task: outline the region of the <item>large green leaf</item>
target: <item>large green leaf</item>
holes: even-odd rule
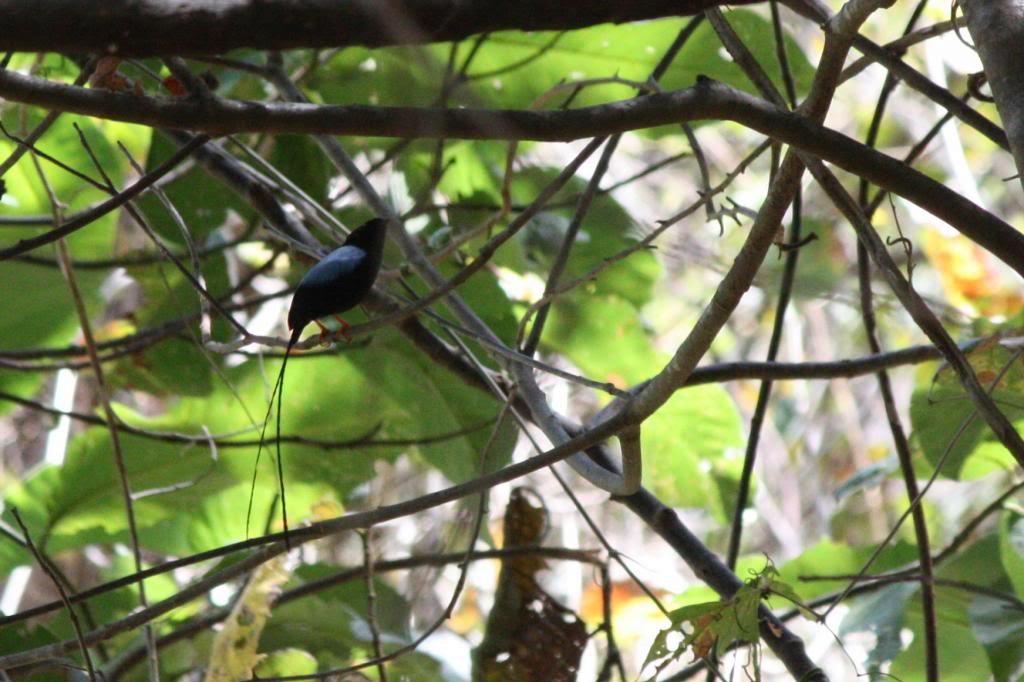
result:
[[[1014,466],[1014,460],[989,429],[950,368],[943,366],[933,375],[918,372],[922,378],[911,400],[910,411],[914,441],[934,468],[942,462],[941,474],[951,478],[973,479]],[[1018,400],[1024,383],[1024,372],[1014,350],[995,342],[978,346],[967,354],[968,360],[981,381],[987,384],[1002,374],[1000,384],[991,394],[997,405],[1018,428],[1024,428],[1024,405]],[[1011,368],[1004,373],[1007,363]]]
[[[443,76],[444,65],[449,50],[447,45],[430,45],[426,46],[403,46],[374,49],[351,47],[340,51],[324,65],[311,73],[307,86],[317,100],[332,104],[360,104],[422,106],[430,104],[437,98]]]
[[[51,631],[49,627],[39,624],[27,627],[23,622],[17,625],[0,628],[0,656],[57,643],[62,639]],[[54,675],[51,679],[63,679]]]
[[[79,326],[72,300],[66,281],[58,270],[14,262],[5,262],[0,269],[0,291],[11,292],[4,300],[4,314],[0,316],[0,339],[4,350],[22,350],[61,347],[75,341]],[[4,370],[0,374],[0,390],[26,397],[34,395],[43,382],[46,375],[40,372]],[[95,312],[100,304],[99,287],[102,275],[93,271],[78,271],[77,280],[89,313]],[[8,411],[14,404],[0,401],[0,414]]]
[[[491,35],[478,51],[469,70],[469,76],[479,82],[473,93],[496,106],[519,108],[527,106],[548,90],[564,81],[615,77],[642,82],[647,80],[688,19],[666,19],[625,25],[606,24],[568,32],[560,36],[552,32],[499,32]],[[741,69],[724,56],[722,48],[712,28],[705,22],[692,35],[659,82],[663,89],[670,90],[692,86],[699,73],[754,91]],[[734,10],[727,13],[727,19],[781,90],[781,82],[770,23],[761,16],[748,10]],[[636,90],[626,85],[604,85],[586,89],[574,98],[573,106],[598,103],[632,96]],[[813,70],[798,44],[787,36],[786,45],[798,90],[803,92],[813,78]],[[569,95],[567,91],[548,105],[559,103]]]
[[[936,591],[937,601],[937,636],[940,643],[938,661],[942,681],[971,682],[981,679],[988,679],[991,670],[985,649],[979,642],[973,631],[968,609],[972,599],[967,593],[939,587]],[[916,598],[906,609],[906,626],[913,632],[913,639],[910,645],[894,660],[890,671],[892,675],[908,682],[926,679],[924,667],[925,655],[923,630],[920,606]]]
[[[454,140],[445,143],[442,159],[443,174],[436,183],[437,190],[454,202],[497,207],[500,203],[500,187],[504,171],[507,143],[499,141],[473,140]],[[435,179],[434,163],[438,144],[432,141],[414,141],[402,151],[395,162],[403,173],[412,197],[421,197],[433,188]],[[486,217],[488,213],[477,210],[462,212],[453,209],[448,212],[454,224],[470,227]]]
[[[288,365],[283,388],[284,396],[281,427],[283,433],[301,434],[306,437],[334,440],[353,440],[371,433],[375,427],[381,426],[379,437],[395,437],[392,424],[393,406],[386,393],[380,390],[374,373],[366,371],[381,361],[381,351],[374,345],[349,349],[337,355],[291,359]],[[373,477],[373,463],[377,458],[393,459],[403,449],[399,447],[371,447],[350,451],[325,451],[318,447],[289,442],[283,449],[286,478],[290,481],[321,482],[331,486],[341,495],[345,495],[356,486]],[[271,460],[266,457],[261,465],[260,476],[274,477]],[[277,363],[267,363],[268,376],[275,377],[278,369]]]
[[[281,135],[275,138],[268,160],[270,164],[317,202],[326,201],[328,183],[332,173],[331,165],[313,138],[309,136]]]
[[[950,587],[937,586],[935,591],[939,645],[939,664],[943,680],[967,681],[987,678],[991,670],[988,653],[977,636],[972,626],[971,604],[977,597],[970,592]],[[998,539],[995,534],[990,534],[975,542],[936,568],[936,576],[942,579],[964,581],[983,587],[1005,590],[1008,584],[1000,562],[991,560],[998,552]],[[924,680],[924,655],[922,621],[919,600],[915,599],[907,610],[907,626],[913,631],[913,642],[894,662],[891,673],[905,680]]]
[[[368,607],[365,581],[354,580],[339,584],[300,599],[275,606],[260,641],[260,651],[272,651],[290,648],[298,648],[313,654],[324,668],[353,663],[352,656],[361,656],[372,639],[365,615]],[[383,639],[389,648],[409,642],[409,607],[405,600],[388,584],[378,579],[373,586],[377,596],[376,624]],[[301,566],[297,572],[304,582],[329,576],[338,572],[337,568],[324,565]]]
[[[661,368],[666,356],[653,350],[634,306],[616,297],[592,296],[586,300],[571,298],[561,299],[553,308],[542,339],[546,348],[563,354],[572,360],[591,379],[608,382],[621,388],[634,384],[649,377]]]
[[[142,329],[189,316],[196,318],[183,330],[182,336],[171,337],[115,361],[110,372],[112,386],[141,390],[160,395],[205,395],[211,391],[213,368],[221,364],[221,359],[209,353],[204,353],[197,343],[201,337],[197,315],[202,310],[200,295],[180,271],[168,263],[159,263],[155,265],[130,267],[127,271],[139,286],[140,305],[132,314],[132,321]],[[204,261],[203,273],[208,290],[217,292],[226,288],[226,269],[223,259],[218,257]],[[215,311],[214,319],[223,321]]]
[[[839,636],[845,636],[859,632],[869,632],[875,636],[875,642],[863,664],[869,672],[875,674],[886,664],[894,659],[903,649],[900,633],[904,623],[909,599],[919,590],[915,583],[897,583],[882,588],[875,592],[856,599],[840,625]]]
[[[705,508],[722,522],[730,517],[735,498],[735,482],[739,477],[742,460],[743,431],[741,418],[729,394],[719,385],[708,385],[688,388],[678,392],[644,423],[641,429],[644,463],[644,482],[666,505]]]
[[[164,490],[136,501],[135,508],[145,546],[176,554],[187,548],[208,549],[211,543],[242,539],[257,447],[220,447],[216,460],[205,443],[194,445],[158,441],[122,432],[121,440],[133,492]],[[97,542],[125,541],[126,518],[107,430],[95,427],[73,439],[64,466],[40,470],[23,485],[11,487],[5,503],[18,506],[35,536],[44,538],[51,552]],[[292,358],[286,380],[282,432],[336,441],[353,440],[368,433],[375,423],[387,423],[397,409],[361,372],[347,355]],[[255,362],[225,372],[234,389],[217,382],[208,396],[182,399],[171,409],[158,417],[144,417],[120,406],[119,416],[134,427],[202,436],[205,429],[214,434],[238,432],[245,438],[254,438],[253,421],[262,419],[268,398],[263,377],[256,372]],[[328,450],[318,446],[289,443],[282,447],[292,519],[307,517],[311,506],[331,490],[339,497],[373,476],[373,461],[379,457],[394,457],[403,447],[371,447],[359,452]],[[252,534],[262,532],[268,506],[278,491],[272,446],[267,446],[257,473]],[[5,544],[1,559],[9,567],[25,561],[26,557]],[[423,426],[417,422],[397,431],[398,437],[424,436]],[[276,378],[279,362],[268,363],[268,377]],[[180,514],[197,514],[195,529]],[[202,531],[217,522],[218,532]],[[365,358],[376,351],[363,350]],[[385,428],[383,435],[397,437]],[[170,523],[180,517],[183,523]]]
[[[509,461],[515,440],[515,430],[510,421],[506,421],[487,454],[487,461],[480,461],[492,433],[492,425],[486,422],[498,416],[501,405],[477,389],[468,386],[450,373],[438,367],[401,341],[388,344],[374,359],[374,363],[362,365],[368,383],[373,383],[374,390],[390,399],[391,405],[386,432],[400,438],[419,438],[446,433],[466,432],[439,442],[428,442],[418,447],[424,458],[454,482],[461,482],[500,467]]]
[[[90,543],[127,542],[127,519],[120,481],[115,465],[109,431],[95,426],[71,440],[63,466],[43,468],[22,485],[12,487],[6,495],[5,504],[19,509],[35,539],[49,552],[82,547]],[[189,511],[208,497],[216,494],[234,482],[233,476],[204,449],[157,441],[121,432],[120,439],[130,488],[137,496],[133,505],[142,545],[165,551],[164,543],[172,538],[160,525],[172,516]],[[4,559],[9,562],[25,561],[27,556],[4,552]]]
[[[528,108],[539,96],[567,80],[617,77],[643,83],[648,77],[687,20],[669,19],[622,25],[605,24],[563,33],[504,31],[491,34],[477,47],[468,42],[458,47],[457,61],[460,66],[472,48],[474,56],[466,73],[473,85],[471,96],[464,89],[455,91],[455,103],[514,108]],[[439,45],[369,49],[354,47],[339,52],[308,78],[309,89],[331,104],[352,103],[422,105],[434,102],[438,96],[451,46]],[[722,55],[721,45],[710,26],[705,23],[693,34],[660,81],[661,88],[668,90],[691,86],[699,73],[754,91],[739,67]],[[782,88],[770,22],[749,10],[734,10],[726,14],[730,23],[772,78]],[[635,88],[615,84],[586,89],[573,99],[574,107],[633,96]],[[814,72],[798,44],[786,36],[788,55],[799,92],[806,90]],[[552,100],[548,106],[564,101],[569,92]]]
[[[65,346],[74,340],[79,327],[68,286],[57,267],[55,247],[49,245],[35,250],[32,255],[51,259],[52,265],[5,262],[0,270],[0,290],[12,293],[5,299],[5,313],[0,318],[0,336],[4,350]],[[95,179],[101,178],[86,155],[73,124],[77,123],[102,167],[116,185],[121,186],[130,164],[114,145],[122,141],[133,154],[145,149],[145,140],[141,138],[142,128],[111,123],[96,124],[90,119],[66,115],[60,117],[37,143],[39,149]],[[51,215],[50,200],[29,155],[25,155],[4,176],[6,191],[0,204],[3,215]],[[65,218],[109,196],[66,170],[40,160],[55,196],[64,204],[63,214]],[[110,257],[117,213],[110,213],[70,235],[67,240],[73,260]],[[90,316],[97,312],[101,301],[99,286],[105,274],[101,271],[76,268],[77,282]],[[27,397],[35,393],[43,381],[40,374],[4,371],[0,376],[0,390]],[[37,235],[47,227],[4,228],[0,236],[0,246],[7,246],[21,239]],[[8,131],[20,131],[21,122],[15,108],[4,109],[3,122]],[[5,157],[14,150],[15,144],[0,136],[0,156]],[[37,110],[30,110],[25,123],[30,127],[40,123],[42,115]],[[9,404],[1,404],[0,412],[7,412]]]
[[[627,211],[610,195],[600,195],[594,199],[573,243],[560,284],[566,284],[603,267],[597,279],[581,285],[574,294],[582,300],[589,300],[594,293],[617,296],[638,306],[650,301],[652,285],[660,273],[660,268],[653,253],[647,249],[632,252],[629,256],[608,266],[606,261],[636,246],[638,239],[636,224]],[[520,251],[505,247],[495,261],[518,271],[526,269],[536,272],[544,280],[562,245],[574,208],[575,199],[585,188],[585,182],[577,178],[570,181],[552,200],[552,205],[565,207],[541,213],[523,228],[516,243]],[[531,168],[516,174],[513,184],[513,200],[528,203],[555,178],[556,173],[553,169]]]
[[[783,579],[798,587],[799,594],[807,601],[845,587],[848,580],[800,580],[805,576],[844,575],[856,574],[862,570],[875,551],[875,546],[856,547],[830,540],[823,540],[782,566],[779,571]],[[885,547],[871,565],[869,573],[874,574],[901,568],[917,558],[916,547],[904,541],[895,541]],[[763,557],[757,556],[755,560],[763,561]]]
[[[969,614],[973,631],[985,649],[989,659],[995,682],[1011,682],[1019,680],[1019,672],[1024,664],[1024,616],[1019,609],[1012,608],[1006,601],[983,595],[978,595],[972,601],[969,607]]]
[[[75,125],[79,128],[104,172],[117,188],[123,188],[131,167],[129,161],[116,146],[120,143],[137,159],[144,154],[148,145],[149,131],[143,127],[110,122],[97,122],[89,118],[63,115],[53,124],[36,144],[36,148],[96,182],[106,184],[86,153]],[[3,177],[6,188],[0,207],[4,215],[51,215],[50,199],[30,157],[27,153]],[[77,175],[40,158],[40,162],[55,197],[63,204],[62,216],[65,220],[82,210],[109,198],[109,193],[94,186]],[[67,239],[73,259],[92,259],[109,257],[118,212],[111,212],[72,233]],[[40,233],[41,227],[4,228],[3,245]],[[8,131],[19,131],[22,125],[14,108],[4,109],[2,120]],[[0,155],[5,156],[14,150],[15,144],[0,136]],[[37,110],[30,110],[26,121],[30,127],[41,122],[42,116]],[[36,255],[53,256],[52,246],[37,250]]]

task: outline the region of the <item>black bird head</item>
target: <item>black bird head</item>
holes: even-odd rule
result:
[[[387,225],[387,220],[382,218],[374,218],[361,225],[350,233],[343,245],[359,247],[365,251],[378,263],[382,260],[384,245],[386,241]]]

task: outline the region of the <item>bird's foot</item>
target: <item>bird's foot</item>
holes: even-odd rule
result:
[[[344,339],[347,343],[352,341],[348,333],[349,325],[346,321],[339,316],[333,315],[332,317],[341,325],[339,329],[333,331],[329,329],[318,320],[313,320],[321,330],[318,339],[319,344],[326,347],[329,346],[340,338]]]
[[[333,333],[318,320],[314,320],[315,324],[320,328],[320,333],[318,339],[319,345],[326,347],[330,346],[333,341]]]
[[[350,326],[345,320],[338,315],[333,315],[334,319],[339,323],[340,329],[335,334],[335,339],[339,336],[344,339],[347,343],[351,343],[351,338],[348,333],[348,330]]]

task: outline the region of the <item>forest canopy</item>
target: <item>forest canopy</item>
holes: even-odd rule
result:
[[[1016,680],[1024,668],[1024,459],[1021,342],[1024,204],[1024,21],[1018,2],[733,2],[484,2],[477,0],[182,2],[0,2],[0,292],[0,483],[0,669],[11,679],[227,679],[591,680],[782,679]],[[329,259],[359,225],[387,234],[382,256],[358,237]]]

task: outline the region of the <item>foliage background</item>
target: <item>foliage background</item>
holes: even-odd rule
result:
[[[193,287],[124,212],[104,216],[66,240],[81,296],[103,357],[146,564],[208,551],[279,527],[272,451],[256,465],[254,439],[280,364],[280,352],[254,342],[226,352],[235,334],[219,315],[207,316]],[[763,154],[715,200],[712,217],[699,210],[620,262],[604,264],[696,199],[702,186],[691,139],[676,125],[625,134],[573,247],[562,282],[603,270],[556,300],[537,356],[545,363],[623,389],[657,374],[698,316],[746,235],[773,171],[771,153]],[[283,462],[292,524],[407,500],[533,454],[527,433],[496,420],[503,406],[427,357],[392,326],[353,341],[295,355],[288,366],[281,431],[317,442],[287,442]],[[130,535],[108,429],[76,419],[63,432],[50,412],[60,372],[75,379],[73,411],[103,416],[74,303],[52,247],[0,264],[0,340],[4,510],[0,563],[9,594],[33,560],[9,511],[16,507],[35,542],[78,590],[133,572]],[[875,376],[837,373],[829,379],[777,382],[764,423],[737,574],[746,579],[770,560],[804,603],[838,593],[877,551],[870,573],[915,567],[919,539],[901,517],[908,504]],[[1014,679],[1024,664],[1024,546],[1019,467],[974,412],[954,375],[932,357],[891,370],[898,410],[909,432],[933,549],[955,546],[934,569],[941,679]],[[669,19],[565,32],[501,32],[456,44],[283,53],[283,64],[312,102],[557,109],[629,99],[654,68],[686,20]],[[273,235],[245,197],[192,162],[134,204],[162,242],[190,268],[189,251],[197,252],[204,286],[230,304],[250,334],[281,337],[288,293],[312,260]],[[644,484],[714,551],[724,555],[760,381],[752,371],[746,377],[682,389],[643,425]],[[260,638],[261,676],[326,671],[408,643],[441,613],[462,575],[455,563],[376,575],[376,604],[367,605],[364,581],[346,583],[273,608]],[[895,197],[873,216],[879,234],[910,239],[914,284],[959,343],[976,340],[968,357],[979,375],[1001,379],[994,397],[1015,424],[1020,420],[1019,281],[993,257],[907,202]],[[607,557],[611,622],[627,676],[636,678],[657,632],[669,624],[624,568],[671,609],[717,599],[636,516],[564,470],[589,521],[546,470],[522,479],[546,503],[549,546],[601,548],[587,523],[597,527],[624,562]],[[350,137],[340,141],[421,244],[436,254],[486,221],[502,206],[508,144],[500,141],[437,141]],[[855,235],[808,179],[800,217],[815,240],[802,247],[778,357],[781,362],[831,361],[868,354],[858,307]],[[824,624],[792,621],[816,663],[838,680],[881,669],[902,680],[925,679],[920,591],[913,581],[884,581],[832,609]],[[515,347],[520,320],[539,295],[594,164],[590,163],[459,292],[502,341]],[[370,214],[309,136],[251,134],[220,141],[232,155],[273,179],[279,197],[328,246]],[[179,144],[158,129],[64,114],[45,132],[36,149],[91,177],[99,165],[118,188],[171,155]],[[1012,158],[967,126],[948,124],[917,165],[1020,228],[1022,218]],[[388,664],[390,674],[430,680],[468,677],[471,646],[479,644],[494,596],[498,563],[472,563],[454,616],[417,651]],[[75,175],[42,160],[48,190],[28,154],[5,172],[0,237],[6,245],[51,225],[51,191],[68,217],[108,196]],[[471,538],[475,506],[470,499],[382,524],[370,533],[371,554],[378,559],[462,550]],[[785,261],[773,252],[705,359],[705,365],[765,358]],[[699,73],[757,94],[704,21],[657,82],[664,91],[690,87]],[[512,213],[530,203],[584,144],[519,144],[508,188]],[[549,562],[542,584],[594,630],[603,623],[601,572],[586,563]],[[341,534],[302,548],[286,569],[286,590],[366,560],[358,535]],[[949,30],[909,50],[905,58],[959,95],[979,65]],[[942,115],[931,102],[899,88],[888,108],[877,145],[898,158]],[[707,121],[692,128],[715,185],[763,138],[736,124]],[[872,65],[838,91],[826,124],[862,139],[886,71]],[[767,7],[728,11],[727,19],[779,88],[784,83]],[[538,377],[554,410],[584,422],[609,400],[605,393],[541,372]],[[0,653],[12,653],[75,636],[64,613],[0,628]],[[816,26],[787,20],[786,53],[797,94],[809,89],[822,43]],[[879,278],[873,285],[885,350],[928,343]],[[276,98],[265,78],[229,62],[194,60],[191,67],[214,73],[221,98]],[[208,665],[213,632],[205,627],[159,652],[161,674],[175,677]],[[120,633],[98,655],[109,672],[142,678],[141,635]],[[237,580],[156,620],[157,634],[171,634],[238,593]],[[88,628],[124,617],[138,606],[137,587],[89,598]],[[15,54],[6,67],[71,82],[79,69],[67,56]],[[151,604],[234,558],[227,557],[145,581]],[[868,21],[863,32],[882,43],[897,37],[913,8],[902,3]],[[508,485],[494,488],[478,547],[499,546]],[[5,101],[0,118],[10,135],[25,136],[47,112]],[[122,64],[119,71],[158,96],[165,65],[153,59]],[[740,651],[719,661],[721,671],[758,667],[766,679],[785,676],[779,662]],[[56,598],[48,578],[35,569],[20,600],[20,609]],[[609,654],[606,638],[593,636],[580,679],[596,675]],[[477,234],[438,264],[450,276],[485,243]],[[424,294],[426,285],[389,276],[383,284],[398,296]],[[949,8],[929,6],[921,23],[945,22]],[[239,50],[230,59],[262,66],[264,54]],[[403,259],[392,243],[385,264],[393,274]],[[3,158],[18,147],[9,137],[0,141]],[[447,329],[431,318],[421,318],[439,336]],[[992,104],[975,103],[981,113],[996,119]],[[977,526],[968,523],[999,500]],[[773,597],[777,612],[793,606]]]

